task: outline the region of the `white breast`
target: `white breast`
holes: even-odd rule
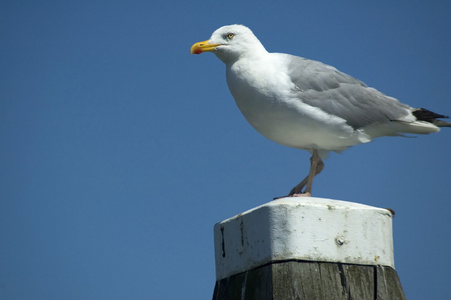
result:
[[[290,147],[302,149],[314,149],[341,151],[350,146],[364,142],[369,142],[370,138],[365,134],[352,128],[341,118],[327,114],[318,108],[307,105],[297,98],[293,92],[296,88],[284,71],[280,69],[270,69],[275,65],[279,66],[284,65],[279,63],[273,64],[266,64],[262,62],[241,60],[227,67],[227,83],[238,107],[248,122],[262,135],[275,142]]]

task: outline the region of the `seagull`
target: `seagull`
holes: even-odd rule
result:
[[[443,127],[451,127],[450,123],[438,119],[449,117],[435,113],[423,108],[414,108],[382,93],[349,75],[321,62],[283,53],[269,53],[249,28],[242,25],[229,25],[220,28],[213,32],[209,40],[196,43],[190,49],[190,54],[200,54],[204,52],[213,52],[226,66],[226,78],[229,89],[239,109],[246,119],[260,134],[273,141],[285,146],[309,151],[312,155],[310,159],[311,163],[308,175],[289,192],[288,196],[311,196],[313,180],[324,168],[323,159],[327,158],[329,151],[340,152],[352,146],[370,142],[375,138],[385,136],[405,136],[402,134],[427,134],[437,132]]]

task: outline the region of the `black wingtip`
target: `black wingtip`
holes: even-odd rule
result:
[[[432,123],[437,119],[442,118],[450,118],[447,116],[438,114],[431,111],[423,108],[420,108],[413,111],[412,110],[412,114],[418,119],[416,120],[424,121]]]

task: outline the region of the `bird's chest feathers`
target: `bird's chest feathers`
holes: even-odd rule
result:
[[[227,69],[227,80],[229,88],[232,94],[237,102],[248,101],[257,102],[262,100],[271,102],[282,95],[276,91],[284,91],[281,88],[283,84],[281,79],[277,70],[273,70],[269,67],[257,62],[252,63],[252,62],[243,63],[237,62]]]
[[[289,122],[292,118],[298,118],[296,105],[290,95],[293,88],[291,81],[283,70],[271,68],[272,64],[256,63],[252,65],[248,63],[237,63],[227,68],[227,80],[230,91],[233,96],[238,107],[249,123],[256,129],[263,134],[272,132],[274,128],[287,126],[280,124]]]
[[[274,141],[290,147],[303,148],[310,148],[314,145],[327,149],[322,140],[318,141],[314,136],[322,136],[326,142],[333,136],[339,139],[343,132],[342,128],[345,121],[340,119],[333,123],[330,117],[320,110],[316,110],[297,97],[296,88],[282,64],[257,64],[237,63],[227,67],[227,80],[229,88],[239,109],[250,124],[264,136]],[[270,66],[277,65],[277,69]]]

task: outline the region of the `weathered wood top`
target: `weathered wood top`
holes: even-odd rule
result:
[[[217,281],[213,295],[213,300],[318,300],[406,300],[399,278],[394,268],[383,266],[369,266],[335,263],[296,261],[286,261],[269,264],[241,273]]]

